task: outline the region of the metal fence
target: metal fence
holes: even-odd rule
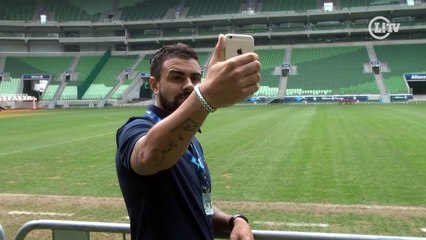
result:
[[[52,240],[66,240],[70,239],[77,240],[90,240],[90,232],[116,233],[121,234],[124,240],[130,233],[130,225],[121,223],[90,222],[78,221],[46,220],[35,220],[26,223],[20,228],[16,236],[15,240],[25,240],[26,236],[32,231],[37,230],[52,230]],[[426,240],[426,238],[418,237],[413,237],[368,235],[348,234],[326,233],[304,232],[276,231],[252,230],[256,240],[339,240],[418,240]],[[4,240],[1,237],[0,235],[0,240]]]
[[[1,224],[0,225],[0,240],[6,240],[6,235],[3,228]]]

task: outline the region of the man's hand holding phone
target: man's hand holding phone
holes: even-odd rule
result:
[[[234,104],[243,100],[247,97],[253,94],[259,89],[260,73],[261,66],[258,55],[254,51],[254,42],[252,37],[247,35],[226,35],[220,34],[219,38],[209,65],[205,81],[200,85],[200,89],[204,97],[209,104],[215,108],[226,107]]]

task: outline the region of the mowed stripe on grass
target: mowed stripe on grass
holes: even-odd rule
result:
[[[219,200],[270,201],[358,204],[424,205],[426,197],[426,164],[423,159],[426,144],[426,113],[424,104],[411,105],[368,105],[346,106],[330,105],[274,107],[256,106],[234,107],[223,109],[211,115],[202,127],[203,133],[197,136],[203,144],[205,155],[212,173],[214,197]],[[144,108],[126,109],[93,109],[48,111],[33,116],[1,119],[0,130],[5,137],[0,139],[0,153],[11,153],[1,156],[2,169],[8,169],[0,177],[0,192],[77,195],[90,196],[121,196],[116,179],[114,162],[116,129],[131,116],[143,114]]]
[[[386,234],[419,236],[426,220],[424,215],[403,215],[411,211],[400,210],[390,217],[386,208],[357,213],[351,211],[364,206],[380,206],[424,208],[426,196],[424,151],[426,144],[426,104],[376,105],[350,106],[327,105],[307,106],[241,106],[222,109],[211,115],[202,127],[203,134],[197,135],[203,145],[213,180],[213,201],[229,212],[247,212],[250,217],[260,222],[308,223],[328,223],[330,232]],[[45,111],[27,115],[0,119],[0,132],[4,137],[0,138],[0,153],[9,153],[1,156],[0,193],[6,193],[75,196],[80,199],[94,197],[93,205],[77,208],[65,204],[67,200],[58,202],[58,206],[48,205],[19,205],[6,211],[75,213],[72,220],[124,221],[125,209],[121,202],[119,207],[113,204],[102,205],[99,199],[112,197],[122,201],[116,177],[114,161],[116,129],[130,117],[143,114],[144,109],[139,108],[85,109]],[[355,206],[352,210],[339,212],[339,206]],[[304,230],[297,227],[275,227],[282,230]],[[278,206],[291,202],[284,211]],[[323,211],[321,205],[332,206]],[[253,226],[258,229],[265,227],[259,224]],[[307,209],[308,204],[319,204]]]
[[[424,205],[426,197],[426,170],[422,149],[426,148],[426,125],[421,123],[426,121],[425,105],[396,106],[370,105],[347,106],[317,106],[230,108],[211,116],[203,129],[205,133],[200,135],[210,167],[215,169],[213,173],[215,184],[214,188],[219,192],[220,198],[254,200],[309,202],[385,204]]]

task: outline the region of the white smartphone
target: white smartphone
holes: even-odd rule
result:
[[[225,49],[225,57],[224,55],[225,60],[235,56],[250,52],[254,52],[254,39],[251,35],[231,34],[226,34],[225,37],[226,46]]]

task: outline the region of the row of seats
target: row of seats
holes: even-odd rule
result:
[[[0,20],[11,20],[30,21],[32,20],[37,6],[37,1],[17,0],[2,0],[2,5],[0,9]]]
[[[105,98],[112,89],[117,83],[117,79],[120,78],[119,74],[124,70],[132,67],[132,66],[136,60],[137,56],[113,56],[108,59],[105,65],[94,80],[81,99],[94,100],[101,99]]]
[[[262,75],[262,85],[267,86],[274,89],[279,87],[280,77],[281,72],[275,72],[275,68],[278,66],[284,61],[285,51],[284,49],[264,49],[262,50],[258,50],[256,51],[260,58],[262,62],[261,77]]]
[[[138,74],[145,73],[149,73],[150,71],[150,60],[152,56],[152,54],[148,54],[144,56],[140,63],[136,67],[134,71]],[[123,94],[131,84],[133,80],[130,78],[126,79],[124,81],[114,93],[111,97],[113,99],[122,99],[122,96]]]
[[[298,48],[293,48],[290,62],[292,66],[287,80],[286,95],[292,95],[311,94],[316,95],[329,94],[380,94],[373,75],[369,72],[364,72],[365,65],[370,61],[366,48],[362,46],[351,46],[349,47]],[[384,83],[389,93],[408,93],[407,83],[402,77],[404,73],[419,73],[426,72],[426,67],[420,52],[426,52],[426,44],[416,44],[414,45],[386,45],[373,46],[376,54],[383,64],[386,64],[390,72],[382,72],[384,79]],[[123,69],[129,68],[136,63],[137,56],[129,57],[123,57],[113,56],[86,92],[82,99],[103,99],[117,83],[116,79]],[[257,52],[262,62],[261,74],[262,78],[261,85],[273,89],[278,89],[280,81],[281,70],[280,65],[284,62],[286,50],[282,49],[258,49]],[[0,81],[0,94],[16,94],[23,81],[18,78]],[[77,81],[71,80],[65,88],[59,99],[65,100],[78,99],[78,86],[83,80]],[[42,100],[51,100],[59,87],[59,82],[51,81],[42,96]],[[148,54],[143,58],[135,69],[138,74],[149,71],[149,60],[152,55]],[[112,97],[119,100],[127,88],[133,81],[128,78]],[[37,67],[41,70],[47,63],[38,63],[22,58],[10,57],[16,61],[34,64],[31,68],[26,68],[26,70]],[[204,67],[207,63],[211,52],[200,52],[199,64]],[[93,65],[99,57],[81,57],[78,66],[85,66],[84,59],[92,61]],[[268,91],[264,89],[256,94],[268,93],[273,94],[278,91]],[[45,58],[37,57],[38,61],[42,62]],[[6,57],[6,67],[10,59]],[[52,59],[46,56],[45,60]],[[89,75],[85,73],[78,76]]]
[[[176,0],[147,0],[149,1],[137,2],[136,4],[128,6],[122,8],[121,17],[120,19],[124,21],[134,21],[142,19],[159,19],[164,18],[168,11],[168,9],[173,8],[179,2]]]
[[[317,0],[288,0],[284,1],[280,0],[263,0],[262,3],[262,11],[268,12],[269,11],[306,11],[312,9],[318,9]]]
[[[294,89],[286,89],[286,96],[292,96],[309,95],[328,95],[332,93],[334,91],[330,90],[323,89],[313,90],[312,90]]]
[[[78,99],[78,93],[77,86],[67,85],[69,86],[66,86],[60,97],[60,100],[74,100]]]
[[[82,98],[84,100],[99,100],[104,99],[107,95],[112,89],[114,87],[108,86],[107,86],[104,84],[100,84],[92,83],[85,93]]]
[[[119,86],[119,87],[114,93],[111,97],[111,99],[122,99],[122,96],[123,94],[127,89],[130,85],[129,83],[125,82],[123,84]]]
[[[50,83],[45,90],[41,98],[41,99],[45,101],[49,101],[52,100],[57,91],[59,87],[59,84],[55,83]]]
[[[102,57],[100,56],[81,56],[75,69],[74,72],[76,74],[75,78],[77,78],[74,80],[83,81],[88,77],[90,73],[94,68],[96,64],[99,60]]]
[[[278,94],[279,88],[277,87],[264,86],[260,86],[259,90],[253,95],[256,96],[277,96]]]
[[[400,1],[398,0],[340,0],[340,4],[342,8],[346,8],[361,7],[370,6],[387,5],[391,5],[400,4]]]
[[[412,45],[399,45],[396,47],[393,45],[383,45],[374,47],[377,57],[390,68],[391,72],[384,72],[383,75],[385,84],[391,93],[408,93],[407,85],[402,76],[406,73],[426,73],[426,66],[424,62],[424,57],[422,53],[426,53],[426,44],[414,44]]]
[[[195,0],[185,0],[185,7],[189,8],[187,16],[198,16],[207,15],[222,14],[226,14],[239,13],[242,1],[240,0],[205,0],[201,1]]]
[[[100,16],[101,16],[101,12],[99,12],[99,8],[95,10],[95,13],[91,14],[90,11],[90,4],[86,3],[91,1],[81,2],[81,6],[77,6],[67,1],[47,0],[42,8],[46,11],[48,15],[53,20],[61,22],[72,21],[98,21]],[[110,8],[112,8],[112,2],[107,1],[101,5],[108,5],[109,2]]]
[[[245,0],[188,0],[184,1],[174,0],[143,0],[119,1],[118,11],[115,11],[112,1],[88,1],[66,0],[60,1],[54,0],[38,1],[16,0],[4,0],[3,6],[0,10],[0,20],[8,20],[37,21],[41,12],[46,12],[49,20],[62,22],[73,21],[89,21],[93,22],[107,20],[110,15],[124,21],[134,21],[146,19],[151,19],[174,18],[181,14],[186,17],[194,17],[206,15],[223,14],[235,14],[247,9],[247,7],[256,8],[252,10],[263,12],[282,11],[306,11],[316,9],[322,9],[322,5],[316,0],[261,0],[252,1],[250,7]],[[372,6],[389,5],[399,4],[400,0],[340,0],[340,4],[341,8],[346,8]]]
[[[16,78],[10,78],[12,79],[5,81],[7,80],[0,81],[0,95],[4,96],[7,94],[12,94],[14,95],[18,93],[19,88],[21,80],[22,79]]]
[[[16,95],[11,94],[7,94],[5,95],[0,95],[0,102],[17,102],[30,101],[37,100],[37,98],[33,96],[30,96],[26,94],[14,94]]]
[[[73,60],[73,57],[52,56],[48,57],[7,57],[4,70],[11,73],[13,77],[19,77],[25,74],[50,74],[52,77],[54,79],[60,76],[71,64]]]
[[[294,49],[292,52],[292,58],[291,63],[297,66],[297,75],[290,75],[288,79],[287,88],[291,89],[314,90],[322,90],[320,89],[332,90],[327,94],[345,94],[350,93],[350,90],[365,94],[380,94],[372,74],[363,72],[363,64],[370,61],[365,47],[354,47],[328,47],[324,48]]]

